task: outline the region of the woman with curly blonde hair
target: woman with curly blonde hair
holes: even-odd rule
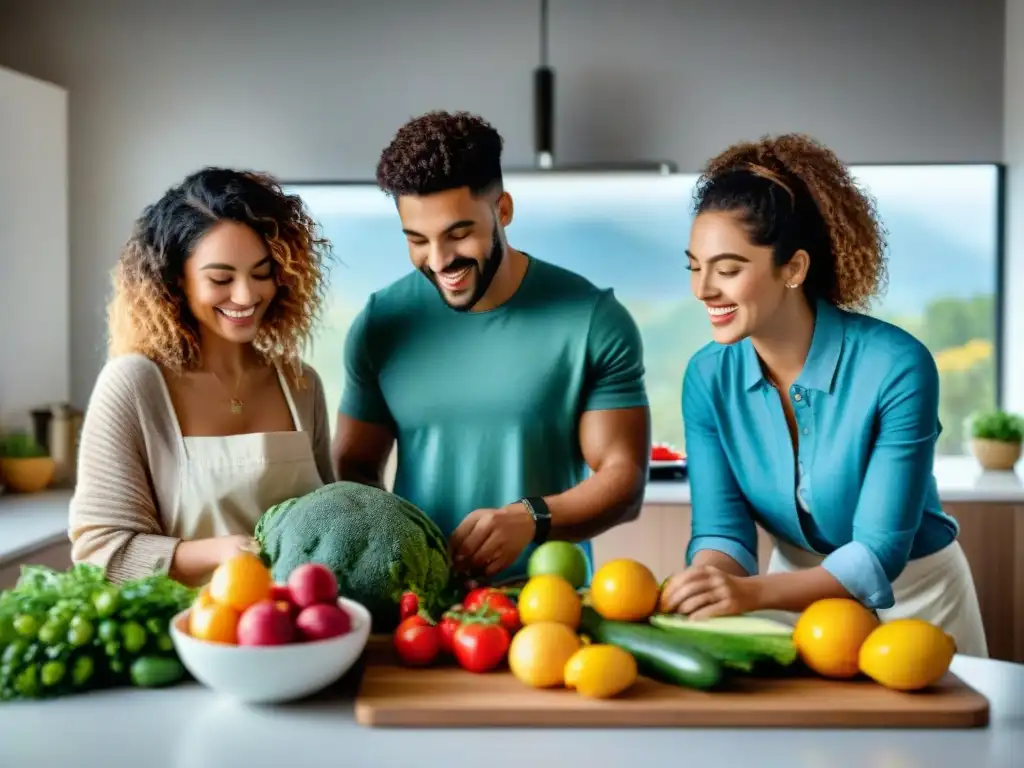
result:
[[[109,358],[99,376],[87,409],[80,442],[78,479],[69,514],[73,559],[102,565],[115,581],[161,570],[186,583],[202,583],[225,558],[249,546],[257,518],[271,505],[333,481],[327,408],[319,375],[299,358],[319,313],[324,295],[323,261],[329,249],[298,197],[285,194],[273,178],[253,173],[208,167],[186,178],[143,211],[115,269],[113,298],[109,306]]]
[[[687,253],[693,294],[706,305],[714,339],[689,361],[684,377],[682,399],[693,517],[686,569],[665,583],[660,608],[697,618],[769,610],[788,620],[822,598],[846,598],[884,618],[917,617],[938,625],[953,637],[961,654],[988,655],[972,575],[957,539],[958,523],[942,510],[933,473],[935,443],[941,429],[938,416],[939,379],[929,349],[907,332],[863,313],[886,279],[886,238],[872,202],[833,152],[803,135],[786,135],[731,147],[708,164],[697,185],[696,212]],[[775,543],[765,575],[759,576],[757,524]]]

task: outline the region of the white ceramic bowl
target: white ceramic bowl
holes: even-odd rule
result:
[[[347,634],[325,640],[274,646],[241,646],[203,641],[190,636],[187,631],[189,610],[181,612],[171,621],[170,634],[181,663],[200,683],[221,694],[246,703],[272,703],[299,699],[317,692],[339,680],[360,657],[368,641],[371,625],[371,618],[366,608],[359,603],[339,597],[338,605],[348,612],[352,620],[352,628]]]

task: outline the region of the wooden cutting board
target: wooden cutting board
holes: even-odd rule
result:
[[[989,718],[989,701],[950,672],[933,690],[906,694],[889,690],[871,681],[831,681],[808,675],[779,678],[752,678],[733,676],[726,687],[709,693],[666,685],[641,677],[630,691],[615,699],[591,701],[569,690],[536,690],[523,685],[505,669],[477,675],[448,664],[415,670],[398,665],[386,640],[374,638],[366,650],[364,671],[355,702],[356,722],[372,727],[740,727],[839,728],[967,728],[987,726]]]

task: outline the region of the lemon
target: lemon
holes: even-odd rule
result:
[[[539,622],[559,622],[575,630],[579,626],[582,608],[582,603],[579,596],[567,580],[554,574],[544,574],[530,578],[521,590],[518,600],[518,610],[521,623],[527,625]]]
[[[857,601],[843,598],[828,598],[817,601],[804,610],[794,624],[793,641],[801,658],[809,668],[824,677],[840,679],[854,678],[859,672],[859,655],[861,644],[879,624],[877,617]]]
[[[525,626],[516,633],[511,642],[507,654],[508,665],[513,676],[526,685],[537,688],[549,688],[563,685],[566,664],[581,644],[577,634],[564,623],[552,621],[542,621]]]
[[[865,675],[886,687],[903,691],[919,690],[933,685],[943,677],[949,668],[956,650],[954,640],[940,628],[924,620],[908,618],[886,622],[873,631],[861,646],[859,653],[859,668]]]
[[[646,619],[653,614],[657,605],[660,590],[657,581],[649,568],[634,560],[622,558],[610,561],[601,566],[594,575],[590,589],[590,602],[595,610],[605,619],[623,621],[638,621]]]
[[[606,644],[590,644],[581,648],[573,654],[565,665],[564,678],[566,687],[575,689],[579,694],[589,698],[610,698],[623,692],[634,684],[638,675],[637,665],[633,656],[621,648]]]

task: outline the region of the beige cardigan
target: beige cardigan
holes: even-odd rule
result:
[[[155,364],[143,355],[129,354],[109,359],[98,378],[84,418],[78,457],[78,477],[69,512],[69,530],[73,562],[90,562],[106,568],[109,577],[115,581],[168,570],[178,539],[167,535],[162,527],[159,509],[174,504],[180,468],[177,441],[177,419],[167,397],[163,375]],[[309,365],[302,366],[307,386],[293,389],[293,396],[302,426],[310,432],[317,466],[325,483],[333,481],[328,417],[321,379]]]

